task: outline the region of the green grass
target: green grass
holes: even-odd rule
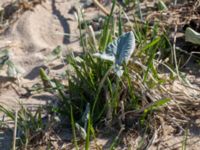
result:
[[[44,114],[44,108],[39,107],[36,111],[33,111],[24,107],[22,104],[18,104],[20,105],[20,110],[19,108],[16,118],[17,116],[17,133],[16,137],[17,141],[16,141],[18,149],[19,148],[26,149],[32,144],[36,142],[41,138],[43,137],[48,128],[48,122],[44,123],[42,115]],[[15,120],[15,111],[9,109],[2,106],[0,106],[0,111],[6,114],[7,117],[14,122]]]
[[[134,54],[140,62],[147,69],[139,69],[134,60],[126,66],[124,75],[120,78],[115,75],[112,71],[112,63],[104,61],[98,58],[93,57],[92,52],[88,51],[81,56],[76,57],[72,55],[66,57],[66,60],[73,69],[67,72],[68,81],[68,85],[63,85],[59,82],[55,82],[56,87],[51,87],[58,90],[59,96],[61,100],[60,104],[56,110],[59,114],[70,116],[72,128],[73,130],[74,140],[77,141],[76,136],[75,123],[78,123],[85,131],[86,135],[85,144],[85,149],[89,149],[90,141],[93,137],[91,133],[92,129],[97,125],[104,120],[111,122],[117,119],[121,112],[120,100],[124,102],[124,112],[132,110],[138,110],[141,108],[142,92],[137,89],[139,83],[132,77],[135,72],[142,79],[140,84],[143,84],[150,88],[156,87],[166,81],[160,78],[158,74],[157,66],[154,65],[154,61],[158,58],[156,55],[158,51],[170,48],[169,44],[164,32],[160,35],[160,29],[156,24],[151,30],[147,23],[143,27],[139,26],[134,31],[137,38],[137,46],[138,48]],[[115,35],[121,35],[123,30],[123,24],[121,18],[119,21],[118,26],[119,24],[118,33],[109,29],[114,26],[112,22],[114,18],[112,16],[115,5],[114,3],[110,14],[105,20],[105,23],[99,43],[99,51],[104,51],[105,47],[113,40],[118,37]],[[153,105],[144,112],[142,120],[146,119],[151,117],[145,117],[153,111]],[[87,104],[91,105],[88,113],[89,119],[81,119],[85,114]],[[119,138],[118,136],[115,141],[111,146],[111,150],[115,146]],[[155,103],[155,107],[159,108],[165,103],[158,105]],[[87,128],[84,129],[84,124],[87,124]],[[147,37],[147,32],[151,33]],[[75,146],[79,145],[75,142]],[[143,124],[145,126],[149,126],[144,124]],[[69,114],[69,110],[71,110]]]

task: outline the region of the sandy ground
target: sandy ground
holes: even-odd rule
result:
[[[20,86],[30,86],[37,82],[39,73],[39,67],[46,65],[44,60],[49,53],[56,47],[60,45],[65,53],[73,51],[81,52],[78,36],[79,36],[79,32],[77,28],[77,22],[73,14],[70,14],[69,11],[73,5],[77,5],[75,1],[71,0],[65,1],[60,1],[49,0],[44,3],[35,7],[33,11],[27,11],[22,14],[16,22],[11,25],[4,33],[0,35],[0,48],[2,49],[7,48],[11,54],[11,60],[20,68],[21,72],[20,82]],[[24,90],[15,85],[15,89],[9,85],[9,81],[4,78],[0,78],[0,82],[5,84],[1,86],[0,97],[0,103],[5,103],[9,106],[13,105],[16,106],[14,102],[20,99],[18,93],[17,95],[16,91]],[[28,102],[34,103],[35,99],[29,99]],[[1,1],[2,4],[6,4]],[[65,33],[68,36],[64,36]],[[3,74],[1,71],[1,75]],[[38,102],[40,103],[40,99]],[[73,36],[69,35],[72,34]]]
[[[51,51],[59,45],[62,47],[64,54],[73,52],[72,50],[76,52],[81,52],[81,48],[79,42],[79,35],[78,24],[76,19],[73,13],[70,13],[71,8],[74,6],[79,7],[80,3],[78,1],[70,0],[48,0],[41,5],[37,5],[33,10],[29,10],[20,15],[16,22],[12,23],[6,31],[0,34],[0,50],[8,49],[11,55],[11,59],[16,66],[20,69],[21,73],[18,82],[6,77],[4,70],[0,72],[0,104],[13,109],[17,109],[19,102],[31,107],[36,107],[39,105],[45,105],[57,99],[49,93],[35,94],[29,97],[20,97],[27,92],[24,87],[29,88],[40,80],[39,73],[39,68],[50,65],[45,62],[47,55],[51,53]],[[10,149],[5,145],[9,146],[11,144],[8,139],[2,140],[5,136],[0,133],[0,149],[4,150]],[[51,69],[51,74],[56,74],[64,70],[58,67],[62,62],[53,62],[50,64],[53,69]],[[10,0],[0,0],[0,7],[8,3]],[[97,12],[94,8],[92,15],[98,14],[98,10]]]

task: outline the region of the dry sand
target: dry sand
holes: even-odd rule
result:
[[[13,109],[17,109],[19,105],[17,104],[20,102],[28,106],[32,107],[36,107],[39,105],[45,105],[57,99],[54,96],[48,93],[43,93],[35,94],[29,97],[20,97],[27,92],[24,87],[28,87],[29,88],[33,85],[39,82],[40,78],[39,75],[39,71],[40,67],[49,66],[45,61],[46,56],[55,48],[59,45],[63,48],[63,53],[70,53],[72,50],[77,52],[81,52],[81,48],[79,42],[79,35],[78,24],[74,14],[69,12],[73,6],[79,7],[80,4],[79,1],[73,0],[46,0],[46,2],[41,5],[38,5],[32,10],[25,11],[22,15],[20,15],[16,22],[12,23],[6,31],[0,34],[0,50],[8,49],[11,54],[11,59],[16,66],[21,70],[19,81],[14,81],[10,78],[7,78],[4,71],[0,71],[0,104]],[[62,68],[59,71],[55,66],[59,66],[62,62],[53,62],[50,66],[56,68],[51,70],[51,73],[55,74],[61,72]],[[7,150],[6,145],[9,146],[9,140],[4,140],[0,139],[0,149],[4,149]],[[4,5],[9,3],[9,0],[0,0],[0,7]],[[92,15],[94,15],[98,13],[94,8]],[[65,33],[68,36],[64,36]]]
[[[21,72],[20,85],[23,86],[30,86],[37,82],[38,78],[39,68],[45,64],[45,58],[53,49],[59,45],[61,46],[64,52],[76,51],[78,52],[82,51],[79,45],[79,33],[77,21],[74,16],[74,14],[69,13],[70,9],[74,6],[78,6],[77,2],[72,0],[55,0],[48,0],[41,5],[36,6],[33,11],[29,10],[20,15],[18,20],[9,26],[9,27],[5,32],[0,35],[0,48],[2,49],[7,48],[11,53],[11,60],[20,68]],[[20,93],[22,89],[21,89],[15,85],[15,89],[9,84],[9,80],[5,80],[5,78],[0,78],[1,87],[0,96],[0,103],[6,103],[6,105],[10,106],[14,105],[15,107],[14,101],[19,100],[19,95],[15,92],[17,91]],[[35,101],[42,102],[35,99],[32,99],[25,102],[34,103]],[[9,2],[6,0],[0,1],[0,6]],[[0,72],[0,76],[4,73]],[[65,33],[68,36],[64,36]],[[74,36],[70,36],[71,33]]]

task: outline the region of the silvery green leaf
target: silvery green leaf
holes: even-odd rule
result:
[[[99,53],[95,53],[94,56],[98,57],[104,60],[112,61],[114,64],[115,65],[114,70],[116,74],[120,77],[123,73],[123,71],[122,67],[123,63],[127,64],[135,48],[135,37],[132,31],[123,34],[117,39],[113,41],[113,42],[109,44],[105,50],[105,52],[101,54]],[[115,66],[119,66],[120,68],[120,69],[117,67]]]
[[[17,77],[17,76],[19,72],[19,71],[15,65],[14,64],[14,63],[9,60],[6,62],[6,63],[8,67],[7,74],[9,77]]]
[[[135,48],[135,37],[133,33],[134,32],[128,32],[124,34],[123,34],[117,39],[113,41],[113,42],[108,45],[103,54],[97,53],[94,54],[94,56],[101,58],[105,60],[113,61],[114,63],[118,65],[122,65],[124,61],[127,64]]]
[[[119,66],[117,64],[114,68],[114,72],[116,73],[118,77],[121,77],[122,76],[124,71],[122,67],[123,66]]]
[[[200,33],[199,33],[192,29],[193,28],[188,27],[187,29],[186,27],[185,36],[185,40],[194,44],[196,44],[200,45]]]
[[[80,134],[83,140],[84,139],[85,141],[86,137],[86,134],[87,136],[85,129],[82,127],[77,123],[75,123],[75,126],[78,131]]]
[[[100,58],[104,60],[110,61],[114,63],[115,62],[115,58],[114,55],[111,55],[103,53],[104,54],[99,53],[95,53],[94,56]]]
[[[62,52],[61,46],[57,46],[47,57],[47,61],[52,61],[60,57],[61,56],[61,52]]]
[[[105,51],[106,54],[110,55],[115,56],[115,63],[118,65],[122,65],[124,61],[127,64],[135,48],[135,37],[133,33],[134,32],[128,32],[124,34],[123,34],[117,39],[115,41],[108,45]]]

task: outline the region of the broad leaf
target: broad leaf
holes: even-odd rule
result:
[[[104,60],[110,61],[114,63],[115,61],[115,56],[113,55],[109,55],[105,53],[101,54],[102,53],[95,53],[94,56],[98,57]]]
[[[188,27],[185,32],[185,40],[194,44],[196,44],[200,45],[200,33],[196,32],[196,31],[189,27]]]
[[[56,88],[56,84],[53,82],[52,81],[49,76],[48,76],[43,68],[40,68],[40,76],[42,80],[43,84],[45,88]]]
[[[104,52],[105,53],[95,53],[94,56],[98,57],[104,60],[111,61],[115,64],[115,66],[114,71],[118,74],[116,75],[121,76],[123,73],[122,67],[123,63],[127,64],[135,48],[135,37],[133,33],[134,32],[128,32],[124,34],[123,34],[117,39],[113,41],[113,42],[108,45]]]
[[[10,59],[10,54],[8,50],[3,50],[1,51],[0,52],[0,70],[3,69],[4,66],[7,66],[7,75],[8,77],[12,77],[16,78],[17,77],[19,73],[24,73],[24,70],[21,68],[16,66]]]
[[[54,61],[56,59],[60,58],[62,54],[62,51],[61,46],[57,46],[47,57],[47,61]]]
[[[16,67],[12,61],[8,60],[6,63],[8,67],[7,71],[7,75],[10,77],[17,77],[17,76],[20,72],[17,67]]]

